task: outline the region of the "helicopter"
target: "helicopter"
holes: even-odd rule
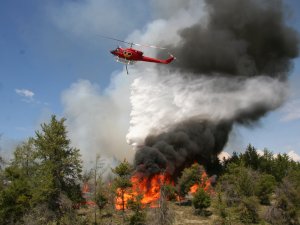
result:
[[[110,51],[110,53],[114,55],[116,61],[125,64],[127,74],[129,74],[128,71],[127,65],[131,65],[139,61],[155,63],[164,64],[168,64],[172,62],[175,58],[172,54],[169,53],[170,57],[166,59],[161,59],[153,58],[146,56],[143,55],[143,52],[133,48],[133,45],[160,49],[167,49],[165,48],[164,48],[152,45],[146,45],[138,44],[121,40],[109,37],[103,36],[102,37],[120,42],[122,42],[130,45],[130,47],[128,48],[121,48],[120,46],[115,49]]]

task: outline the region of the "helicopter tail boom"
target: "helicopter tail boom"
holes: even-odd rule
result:
[[[151,62],[155,63],[168,64],[174,60],[175,58],[174,56],[170,54],[170,57],[168,59],[164,60],[152,58],[144,56],[142,57],[141,61]]]

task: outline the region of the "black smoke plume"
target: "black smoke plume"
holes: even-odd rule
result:
[[[215,160],[215,156],[220,152],[227,141],[229,132],[231,128],[231,123],[225,122],[214,123],[207,121],[198,121],[190,120],[176,125],[173,129],[168,132],[155,136],[148,136],[145,142],[145,146],[138,150],[135,157],[135,161],[138,171],[142,172],[145,174],[149,175],[161,172],[162,170],[176,177],[181,170],[195,162],[201,163],[203,166]]]
[[[231,85],[231,79],[241,79],[240,83],[246,83],[247,79],[252,79],[258,76],[265,76],[285,83],[291,67],[291,60],[298,56],[298,37],[296,31],[285,24],[285,14],[283,2],[279,0],[206,0],[207,22],[202,20],[190,27],[185,28],[179,31],[181,40],[177,46],[170,45],[169,49],[178,59],[173,65],[172,70],[189,79],[197,79],[204,76],[216,78],[216,92],[220,88],[228,92],[233,92],[241,87],[237,85]],[[138,171],[148,175],[160,172],[164,170],[175,177],[179,175],[182,169],[197,161],[207,166],[212,162],[223,149],[227,141],[230,132],[234,123],[248,124],[256,121],[273,108],[265,104],[254,104],[246,111],[238,111],[232,119],[213,121],[208,119],[188,118],[179,124],[175,124],[166,132],[156,135],[149,134],[145,141],[143,146],[138,149],[135,158],[135,165]],[[166,74],[159,72],[162,76]]]
[[[206,0],[206,8],[209,14],[207,25],[204,25],[200,22],[190,27],[184,29],[179,32],[182,39],[178,46],[170,46],[171,51],[179,58],[175,63],[175,67],[184,72],[193,72],[196,76],[203,73],[208,75],[215,74],[233,76],[244,76],[248,77],[253,76],[262,75],[285,78],[290,68],[291,60],[298,56],[298,37],[296,31],[284,24],[285,15],[282,2],[277,0]]]

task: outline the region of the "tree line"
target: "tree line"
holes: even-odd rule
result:
[[[300,224],[300,163],[294,161],[286,154],[282,154],[274,155],[271,151],[264,149],[263,154],[259,154],[256,148],[249,144],[244,153],[233,153],[231,158],[224,160],[220,172],[220,177],[216,188],[217,192],[216,207],[218,209],[220,218],[219,221],[220,224],[234,224],[238,223],[247,224],[288,224],[293,225]]]
[[[259,154],[253,145],[249,144],[243,153],[233,153],[232,157],[221,161],[217,159],[210,164],[206,168],[196,163],[183,170],[181,176],[171,185],[162,183],[157,208],[151,209],[141,203],[142,193],[125,202],[125,194],[130,192],[132,184],[130,179],[134,171],[133,166],[125,160],[116,167],[111,169],[111,175],[104,180],[102,174],[101,159],[96,157],[94,168],[84,173],[79,149],[71,147],[67,134],[64,118],[58,119],[52,115],[50,122],[41,124],[41,130],[35,132],[35,136],[30,138],[16,148],[10,161],[6,163],[0,156],[0,224],[90,224],[128,224],[132,225],[155,224],[173,224],[175,220],[174,202],[180,207],[186,207],[185,204],[193,206],[193,214],[199,216],[199,220],[215,215],[210,224],[299,224],[300,198],[300,164],[289,158],[287,154],[281,154],[275,155],[265,148],[263,154]],[[93,189],[91,199],[95,204],[91,209],[80,204],[85,201],[82,196],[81,187],[83,183],[89,183]],[[212,185],[210,191],[207,190],[205,184],[208,179],[212,179]],[[195,184],[200,185],[195,193],[190,194],[190,189]],[[120,210],[116,210],[115,205],[116,196],[120,199]],[[206,171],[208,176],[201,176]]]

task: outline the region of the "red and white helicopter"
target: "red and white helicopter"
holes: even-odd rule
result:
[[[149,62],[153,63],[168,64],[174,60],[176,58],[171,54],[169,52],[170,57],[169,58],[164,60],[162,59],[153,58],[146,56],[143,55],[143,52],[136,49],[132,48],[133,45],[137,46],[141,46],[153,48],[162,49],[167,49],[165,48],[164,48],[152,45],[145,45],[133,43],[128,42],[110,37],[102,36],[102,37],[120,42],[122,42],[130,45],[130,47],[128,48],[124,48],[118,47],[114,50],[110,51],[115,57],[115,61],[125,64],[127,73],[128,75],[128,70],[127,65],[131,65],[139,61]]]

